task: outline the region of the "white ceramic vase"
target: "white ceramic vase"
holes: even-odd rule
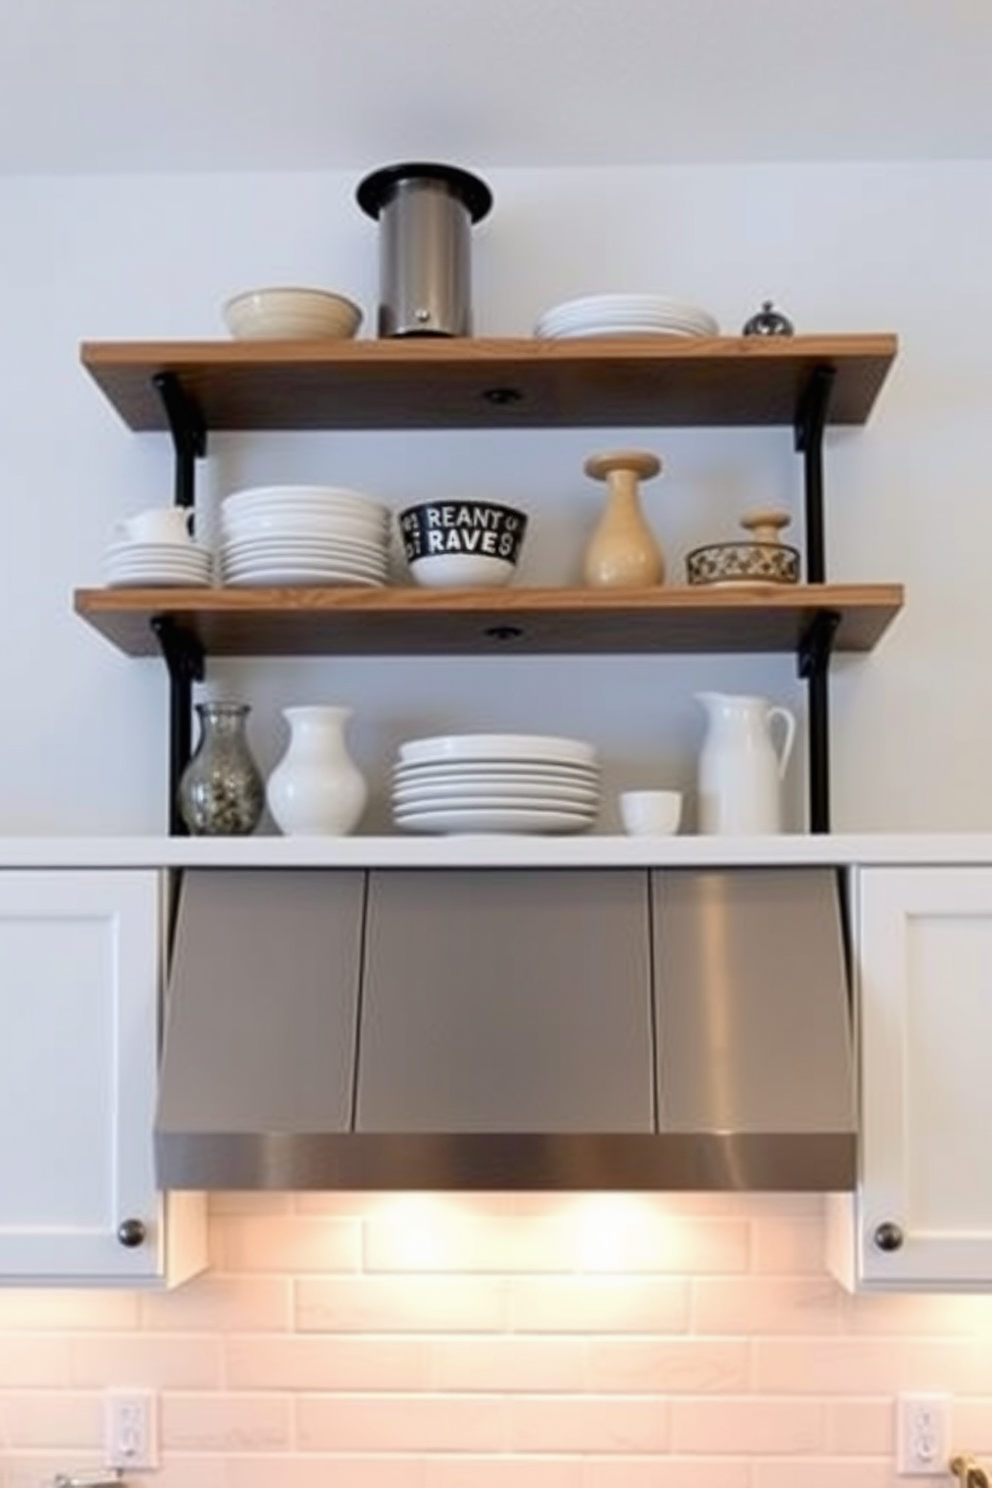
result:
[[[348,835],[358,824],[367,802],[367,783],[348,751],[344,732],[353,710],[345,706],[311,705],[284,708],[283,713],[291,731],[288,747],[268,778],[265,792],[269,811],[280,830],[287,835]]]

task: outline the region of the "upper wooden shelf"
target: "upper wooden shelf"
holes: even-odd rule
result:
[[[165,615],[212,656],[285,656],[459,654],[488,655],[594,653],[795,653],[818,612],[831,609],[841,616],[834,643],[838,651],[869,652],[901,610],[904,596],[901,585],[822,585],[716,590],[670,586],[635,591],[519,587],[454,591],[395,587],[376,589],[341,588],[87,589],[75,593],[75,611],[131,657],[161,654],[151,619]]]
[[[198,409],[208,430],[270,430],[367,429],[791,425],[813,370],[826,365],[836,373],[828,417],[829,424],[858,425],[867,419],[896,354],[898,342],[893,334],[767,338],[534,340],[530,339],[377,339],[337,342],[86,342],[81,347],[81,361],[129,427],[137,431],[166,431],[169,426],[153,377],[172,373]]]

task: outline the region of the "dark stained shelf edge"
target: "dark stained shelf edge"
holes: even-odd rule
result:
[[[672,587],[655,590],[620,591],[549,588],[450,591],[396,588],[354,590],[339,588],[257,589],[82,589],[74,597],[75,610],[118,649],[131,656],[160,655],[150,620],[164,614],[213,656],[443,655],[602,654],[795,653],[817,612],[831,609],[841,616],[834,646],[843,653],[872,651],[904,605],[901,585],[826,585],[705,591]]]
[[[257,430],[624,427],[791,426],[803,391],[816,367],[829,366],[836,373],[829,415],[830,425],[858,425],[866,422],[898,351],[898,337],[887,333],[831,336],[576,340],[500,339],[413,339],[322,342],[85,342],[80,351],[82,363],[128,426],[136,431],[166,431],[169,425],[152,377],[172,373],[198,408],[208,430]]]

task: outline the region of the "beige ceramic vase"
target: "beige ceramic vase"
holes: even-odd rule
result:
[[[599,453],[589,457],[584,464],[585,474],[608,483],[605,509],[585,549],[583,571],[585,584],[593,587],[637,588],[664,583],[665,563],[663,551],[643,513],[640,497],[640,481],[656,476],[661,470],[661,459],[648,452],[619,450]]]

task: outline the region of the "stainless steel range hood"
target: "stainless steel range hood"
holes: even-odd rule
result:
[[[843,1190],[855,1183],[855,1131],[850,1018],[839,879],[831,869],[569,869],[194,870],[181,877],[170,962],[156,1137],[158,1179],[164,1189]]]

